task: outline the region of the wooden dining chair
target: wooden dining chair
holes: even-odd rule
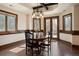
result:
[[[42,48],[44,48],[45,49],[47,47],[48,50],[48,55],[49,55],[49,51],[51,51],[51,32],[48,32],[48,37],[46,37],[46,40],[45,39],[43,43],[41,43]],[[50,49],[50,50],[49,50]]]
[[[27,32],[25,32],[26,44],[26,55],[28,52],[28,48],[30,48],[32,52],[31,54],[33,55],[34,53],[34,48],[38,50],[37,52],[41,51],[40,50],[39,47],[41,47],[38,43],[38,42],[34,40],[34,34],[33,36],[34,33],[29,31]]]

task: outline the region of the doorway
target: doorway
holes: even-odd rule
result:
[[[50,32],[51,32],[51,37],[54,39],[59,39],[59,17],[57,16],[55,17],[45,17],[44,20],[44,27],[45,35],[49,34],[47,33]]]

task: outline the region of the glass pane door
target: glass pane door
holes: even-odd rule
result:
[[[52,32],[51,37],[57,39],[59,38],[59,22],[58,24],[59,20],[58,22],[58,17],[48,17],[50,18],[45,18],[44,25],[45,23],[44,27],[45,33],[47,36],[48,32],[51,32],[51,34]]]
[[[57,23],[57,18],[52,18],[52,36],[53,38],[57,38],[58,34]]]
[[[47,19],[46,22],[46,33],[50,32],[50,19]]]
[[[50,25],[51,25],[50,22],[50,18],[46,18],[48,19],[45,19],[45,32],[46,38],[48,36],[48,32],[52,31],[51,30],[51,28]]]

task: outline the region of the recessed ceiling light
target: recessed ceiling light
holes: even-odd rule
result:
[[[10,4],[9,6],[14,6]]]
[[[14,7],[14,5],[13,4],[9,4],[9,6]]]

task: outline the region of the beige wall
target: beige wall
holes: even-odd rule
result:
[[[79,5],[75,5],[74,8],[74,30],[79,30]]]
[[[79,31],[79,5],[75,5],[74,8],[74,29],[72,30]],[[72,44],[75,45],[79,45],[79,35],[73,35],[72,38],[73,36],[72,40]]]
[[[41,29],[44,30],[44,18],[41,18]]]
[[[33,28],[33,23],[32,14],[31,13],[27,15],[29,16],[27,17],[28,19],[27,23],[28,22],[27,24],[28,28],[26,29],[32,30]]]

